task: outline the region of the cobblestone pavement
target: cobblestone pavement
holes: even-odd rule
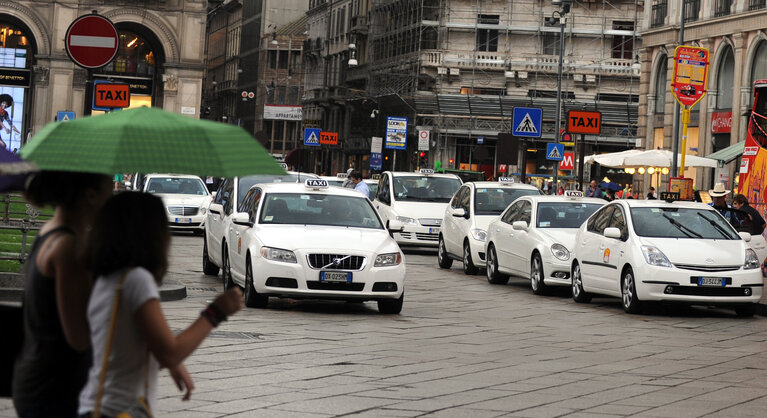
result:
[[[184,402],[166,374],[161,375],[157,416],[170,417],[262,416],[315,417],[347,415],[385,417],[435,416],[510,417],[588,416],[719,417],[767,416],[767,317],[737,318],[731,311],[707,308],[675,309],[656,307],[643,315],[625,315],[617,299],[598,299],[587,305],[575,304],[565,292],[545,297],[533,296],[526,281],[513,279],[507,286],[488,285],[483,275],[464,276],[457,261],[450,271],[438,270],[433,252],[406,252],[408,272],[404,310],[400,316],[379,315],[373,302],[359,304],[338,302],[271,300],[268,310],[246,309],[216,329],[186,363],[197,385],[191,401]],[[223,288],[219,279],[202,275],[200,259],[202,240],[198,237],[175,235],[169,279],[183,282],[189,291],[186,300],[162,303],[173,330],[180,330],[196,318],[202,308]],[[14,416],[10,400],[0,400],[0,416]]]

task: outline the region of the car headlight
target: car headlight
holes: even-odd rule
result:
[[[419,224],[417,220],[413,218],[401,216],[396,216],[396,220],[401,222],[404,224],[418,225]]]
[[[268,247],[261,247],[260,251],[262,256],[263,257],[270,260],[289,263],[297,263],[296,257],[293,251],[276,248]]]
[[[394,253],[389,253],[377,255],[374,264],[375,267],[380,267],[395,266],[400,264],[402,260],[402,255],[398,251]]]
[[[568,249],[564,246],[561,244],[555,243],[550,248],[553,255],[558,259],[564,261],[568,260],[570,257],[570,253]]]
[[[485,230],[479,229],[471,229],[470,232],[472,237],[476,240],[481,241],[485,241],[487,237],[487,233]]]
[[[653,246],[642,246],[641,248],[647,263],[654,266],[665,267],[672,267],[672,265],[667,258],[660,250]]]
[[[758,257],[753,249],[748,248],[745,252],[745,260],[744,269],[753,269],[760,268],[761,264]]]

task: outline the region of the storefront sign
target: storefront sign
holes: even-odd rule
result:
[[[153,96],[153,81],[150,79],[126,77],[120,77],[105,75],[96,75],[95,79],[99,81],[108,81],[129,84],[131,95],[136,95]]]
[[[725,111],[723,112],[713,112],[712,115],[711,132],[716,134],[717,133],[730,133],[732,124],[732,111]]]
[[[302,106],[280,105],[264,105],[263,120],[278,120],[299,121],[303,121]]]
[[[31,74],[29,70],[24,69],[20,69],[0,68],[0,85],[6,86],[25,87],[30,87],[31,83]]]
[[[378,152],[372,152],[370,158],[369,165],[369,169],[372,170],[381,170],[382,168],[382,153]]]

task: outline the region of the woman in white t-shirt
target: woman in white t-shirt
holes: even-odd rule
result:
[[[213,328],[242,307],[242,295],[238,288],[231,289],[220,296],[203,311],[197,320],[177,336],[173,335],[162,313],[158,288],[167,270],[167,257],[171,237],[163,204],[160,199],[150,194],[127,192],[112,196],[104,206],[92,230],[87,251],[88,259],[96,279],[90,299],[87,313],[93,350],[93,362],[88,375],[88,382],[80,393],[78,414],[87,416],[93,413],[98,397],[99,383],[115,297],[118,284],[123,281],[119,306],[101,398],[100,414],[104,416],[116,416],[136,403],[138,398],[145,398],[151,408],[156,410],[155,399],[157,371],[161,367],[167,367],[180,390],[186,390],[184,401],[189,398],[194,385],[182,363],[199,345]]]

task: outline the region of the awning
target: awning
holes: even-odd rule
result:
[[[745,141],[742,141],[706,156],[706,158],[714,159],[726,164],[734,160],[742,155],[744,151]]]

